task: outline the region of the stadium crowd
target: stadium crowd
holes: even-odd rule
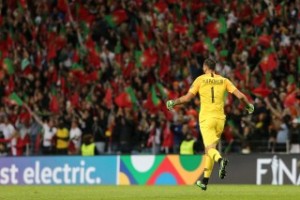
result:
[[[232,95],[227,96],[225,110],[227,117],[221,149],[226,153],[241,153],[286,151],[299,152],[300,138],[300,23],[300,0],[266,0],[262,1],[250,0],[125,0],[118,1],[102,0],[12,0],[6,1],[0,0],[0,96],[1,100],[0,111],[0,154],[17,156],[24,155],[80,154],[82,143],[94,143],[98,154],[119,153],[179,153],[179,147],[184,138],[192,136],[202,147],[198,124],[199,98],[195,99],[187,105],[178,107],[172,111],[168,111],[165,106],[165,101],[186,93],[196,77],[202,74],[202,63],[205,58],[212,57],[217,61],[217,72],[228,78],[251,99],[255,106],[254,115],[247,115],[239,102]]]

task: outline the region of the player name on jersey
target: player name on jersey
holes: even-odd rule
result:
[[[204,84],[215,85],[222,85],[224,82],[224,80],[216,79],[204,79],[203,82]]]

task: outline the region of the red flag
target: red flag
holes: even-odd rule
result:
[[[261,26],[265,21],[266,19],[266,15],[267,17],[266,13],[262,13],[254,17],[252,21],[253,25],[257,26]]]
[[[58,0],[57,3],[57,8],[61,11],[65,13],[69,12],[68,11],[68,5],[66,1],[68,0]]]
[[[100,57],[99,57],[97,52],[93,49],[89,51],[88,57],[87,59],[90,64],[97,68],[99,68],[101,64],[101,60]]]
[[[236,69],[235,71],[234,69],[234,73],[235,77],[236,77],[240,80],[246,80],[246,78],[244,74],[242,74],[240,69]]]
[[[174,26],[174,32],[175,32],[179,34],[187,34],[188,32],[188,27],[187,27],[183,25],[178,24]]]
[[[23,9],[27,7],[27,3],[26,0],[19,0],[20,5]]]
[[[158,1],[160,2],[156,3],[153,5],[156,12],[161,13],[165,12],[166,10],[167,12],[168,5],[163,1]]]
[[[201,12],[197,15],[196,20],[199,24],[203,24],[206,18],[206,13],[205,12]]]
[[[148,67],[152,67],[157,63],[158,59],[158,55],[154,48],[150,48],[146,49],[143,53],[143,54],[140,59],[141,59],[141,62],[142,66]]]
[[[271,54],[264,56],[264,57],[261,62],[260,65],[260,66],[264,73],[274,70],[278,65],[278,63],[275,53],[271,53]]]
[[[49,61],[56,57],[56,48],[54,44],[53,44],[49,46],[47,53],[47,60]]]
[[[205,45],[203,41],[197,41],[199,42],[195,42],[192,46],[192,51],[196,53],[202,53],[206,50]]]
[[[49,107],[50,112],[57,113],[59,113],[59,105],[57,97],[53,95],[54,96],[51,96]]]
[[[78,14],[79,15],[79,19],[84,21],[90,24],[90,23],[94,21],[95,18],[94,15],[90,14],[89,10],[86,8],[82,6],[80,6]]]
[[[269,47],[272,39],[272,36],[264,34],[265,35],[261,35],[258,39],[259,44],[260,44],[265,47]]]
[[[71,105],[75,108],[77,108],[79,105],[79,95],[76,91],[70,98],[69,100],[70,100]]]
[[[6,93],[9,94],[13,92],[15,87],[14,79],[13,76],[9,76],[9,80],[7,85],[6,88]]]
[[[130,77],[131,74],[135,66],[133,62],[129,62],[128,64],[124,65],[123,64],[122,71],[124,78],[126,78]]]
[[[120,24],[124,22],[128,19],[128,16],[125,10],[124,9],[120,9],[118,10],[117,10],[112,13],[113,19],[116,24]]]
[[[121,92],[115,99],[115,104],[116,102],[117,106],[124,108],[125,107],[131,107],[132,105],[130,98],[130,96],[125,92]]]
[[[252,89],[252,93],[258,96],[265,97],[266,97],[272,93],[272,90],[269,89],[265,87],[261,86],[258,86],[260,87],[254,89],[253,91]]]
[[[140,26],[136,26],[136,29],[139,43],[144,43],[146,39],[146,37],[143,31]]]
[[[65,46],[67,42],[65,38],[59,35],[59,36],[56,37],[55,42],[56,50],[61,50],[64,46],[65,48]]]
[[[161,59],[160,64],[159,76],[162,78],[168,73],[169,67],[171,62],[170,55],[168,54],[166,55]]]
[[[79,54],[77,50],[74,50],[74,52],[72,60],[75,64],[76,63],[78,62],[80,58],[79,59]]]
[[[104,98],[104,102],[107,106],[107,108],[111,108],[112,104],[112,89],[110,88],[109,87],[106,91],[106,93]]]
[[[93,82],[98,80],[99,79],[99,75],[98,71],[94,71],[88,74],[87,75],[87,79],[89,82]]]
[[[284,100],[284,105],[285,107],[289,107],[295,105],[297,101],[296,94],[297,93],[292,93],[288,95],[287,95]]]
[[[210,38],[214,38],[218,37],[219,33],[219,31],[217,27],[218,22],[216,21],[211,21],[213,22],[209,22],[206,26],[205,28],[206,28],[207,33]]]
[[[193,11],[197,11],[204,7],[205,5],[205,3],[203,2],[196,1],[192,1],[192,5],[191,8]]]
[[[144,103],[144,107],[151,113],[149,114],[156,114],[160,109],[159,105],[161,104],[155,105],[152,100],[152,95],[150,94],[149,93],[147,99]]]

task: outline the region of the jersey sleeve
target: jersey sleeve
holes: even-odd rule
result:
[[[225,80],[226,90],[230,93],[232,93],[237,89],[230,80],[226,79]]]
[[[199,92],[200,86],[200,82],[201,84],[200,78],[197,78],[193,83],[189,90],[189,92],[195,95]]]

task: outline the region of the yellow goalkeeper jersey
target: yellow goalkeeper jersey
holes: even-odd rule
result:
[[[226,91],[232,93],[237,89],[230,80],[221,76],[211,73],[213,74],[205,74],[198,77],[193,83],[190,89],[189,88],[189,92],[195,95],[199,93],[200,100],[201,106],[199,118],[199,122],[213,117],[214,118],[225,119],[224,108],[224,99]]]

